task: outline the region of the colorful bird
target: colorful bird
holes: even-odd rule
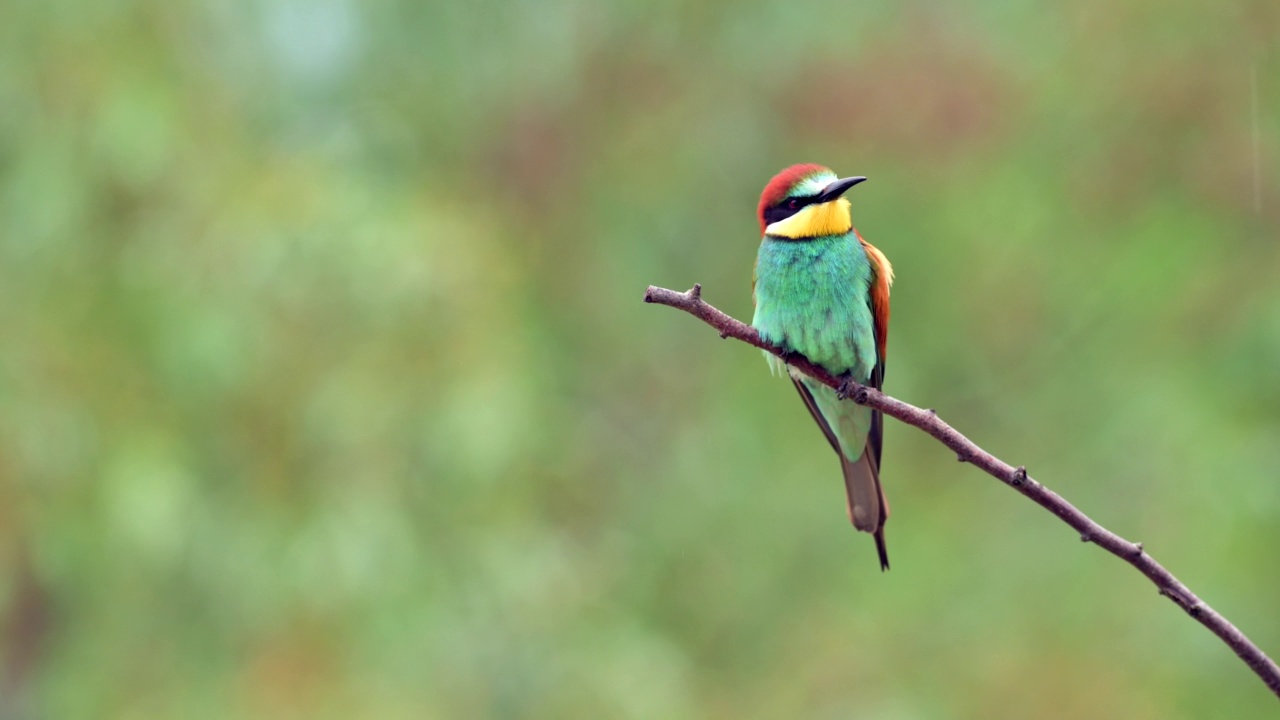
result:
[[[888,259],[859,235],[852,225],[849,200],[843,195],[866,177],[839,178],[828,168],[814,164],[799,164],[779,172],[765,187],[757,210],[763,234],[753,280],[754,317],[752,323],[765,340],[790,352],[799,353],[835,376],[845,376],[877,388],[882,387],[893,271]],[[792,370],[789,375],[807,408],[840,458],[846,491],[848,515],[855,528],[874,535],[882,571],[889,567],[883,532],[890,510],[879,480],[883,427],[882,413],[854,403],[841,401],[836,390]],[[767,352],[766,357],[775,373],[787,372],[786,362]]]

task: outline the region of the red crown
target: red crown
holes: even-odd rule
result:
[[[770,180],[763,190],[758,208],[758,217],[763,232],[766,226],[764,216],[767,209],[781,201],[796,184],[809,177],[818,173],[831,171],[824,166],[811,163],[793,165],[781,171]]]

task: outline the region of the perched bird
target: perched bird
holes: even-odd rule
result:
[[[752,323],[765,340],[789,352],[798,353],[830,372],[878,388],[882,387],[889,314],[889,293],[894,271],[882,252],[864,241],[852,225],[849,200],[843,195],[865,177],[840,178],[828,168],[814,164],[799,164],[784,170],[768,181],[757,208],[763,237],[758,253],[753,282],[754,315]],[[789,374],[801,398],[841,461],[850,520],[857,530],[874,534],[882,570],[889,567],[883,532],[890,511],[879,478],[883,428],[882,413],[839,398],[837,391],[794,370]],[[787,373],[786,362],[767,352],[766,357],[775,373]]]

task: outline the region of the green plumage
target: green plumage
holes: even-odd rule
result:
[[[867,382],[877,361],[873,318],[868,298],[873,268],[857,237],[851,232],[845,235],[796,241],[765,237],[760,247],[756,269],[756,308],[752,324],[765,340],[801,354],[837,376],[849,373],[860,382]],[[838,399],[835,390],[806,378],[802,380],[841,446],[842,453],[849,461],[858,461],[864,450],[871,423],[871,409]],[[777,371],[781,362],[771,354],[765,354]]]
[[[756,308],[752,324],[766,341],[801,354],[836,376],[848,374],[861,383],[871,382],[878,363],[874,319],[869,297],[875,271],[864,247],[853,231],[840,235],[795,240],[764,236],[757,259],[755,287]],[[888,510],[879,481],[879,420],[870,408],[839,399],[835,390],[803,376],[793,377],[802,398],[841,460],[849,504],[850,519],[858,529],[875,534],[882,567],[888,567],[882,529]],[[772,354],[765,354],[775,372],[786,372],[785,364]]]

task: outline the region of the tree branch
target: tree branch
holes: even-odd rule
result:
[[[971,463],[1046,509],[1078,532],[1081,541],[1092,542],[1131,565],[1153,582],[1161,595],[1168,598],[1225,642],[1253,671],[1273,693],[1280,697],[1280,667],[1225,618],[1204,602],[1146,552],[1141,543],[1133,543],[1104,528],[1061,497],[1030,477],[1024,467],[1014,467],[985,451],[938,417],[934,411],[919,408],[888,396],[871,387],[850,383],[853,388],[850,400],[871,407],[927,433],[956,453],[958,460]],[[788,353],[762,340],[755,329],[725,314],[701,299],[701,285],[696,285],[686,293],[650,286],[643,297],[645,302],[670,306],[692,314],[718,330],[722,338],[732,337],[778,356],[797,369],[828,386],[839,390],[846,380],[832,375],[802,356]]]

